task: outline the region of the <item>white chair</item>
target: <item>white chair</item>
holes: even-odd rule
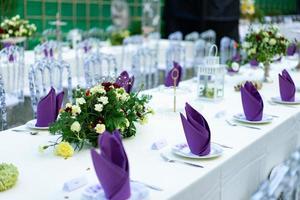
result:
[[[177,62],[178,64],[182,66],[182,79],[186,78],[185,77],[186,59],[186,50],[184,46],[180,44],[170,44],[166,51],[166,75],[167,75],[169,71],[173,68],[173,62]]]
[[[198,32],[194,31],[195,32],[192,32],[186,35],[185,38],[186,41],[196,41],[200,38],[200,34]]]
[[[89,88],[99,83],[107,81],[114,81],[116,77],[117,72],[117,68],[116,59],[113,55],[109,54],[97,53],[92,53],[85,58],[84,63],[84,71],[85,83],[85,87]]]
[[[121,61],[121,71],[126,70],[130,70],[131,66],[132,66],[132,57],[137,51],[141,46],[143,46],[144,41],[143,36],[139,35],[134,35],[129,37],[128,37],[123,40],[122,50]]]
[[[200,38],[204,39],[205,41],[213,44],[216,44],[216,33],[215,31],[210,29],[210,30],[205,31],[200,34]]]
[[[23,93],[24,87],[24,49],[21,47],[13,45],[11,45],[4,48],[0,51],[0,74],[2,74],[4,89],[6,92],[8,102],[9,101],[16,102],[21,101],[21,103],[24,99],[24,91]]]
[[[146,47],[142,47],[134,54],[132,58],[133,60],[133,64],[131,72],[134,76],[135,78],[135,82],[133,88],[134,91],[138,91],[143,83],[144,87],[143,89],[149,89],[158,86],[159,73],[157,63],[155,50]]]
[[[29,85],[31,101],[34,113],[36,114],[36,110],[37,106],[39,100],[48,93],[51,87],[55,88],[57,91],[61,91],[64,89],[64,85],[65,79],[67,82],[67,88],[68,100],[72,101],[72,79],[70,65],[65,62],[61,60],[56,60],[43,59],[35,61],[30,67],[28,76],[29,78]]]
[[[0,74],[0,116],[1,114],[0,123],[0,130],[5,130],[7,127],[7,118],[6,101],[6,96],[4,87],[2,79],[2,77]]]
[[[231,43],[231,39],[228,37],[223,37],[222,39],[221,37],[220,46],[220,60],[221,64],[226,64],[227,60],[229,60],[231,55],[230,48]]]
[[[34,48],[35,61],[42,59],[52,59],[61,60],[62,58],[62,46],[61,42],[56,41],[52,40],[50,40],[38,45]]]
[[[171,33],[168,37],[169,40],[176,41],[182,41],[183,40],[183,36],[182,32],[178,31]]]

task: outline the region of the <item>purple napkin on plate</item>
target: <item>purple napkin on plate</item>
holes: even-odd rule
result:
[[[187,141],[188,145],[190,149],[193,154],[201,156],[208,155],[210,152],[210,140],[211,136],[209,127],[207,122],[203,116],[187,103],[186,104],[185,109],[187,118],[186,119],[182,113],[180,114],[183,126],[184,131]]]
[[[105,131],[102,135],[98,137],[98,144],[101,151],[100,154],[93,149],[91,150],[91,154],[94,167],[98,178],[104,191],[106,198],[112,200],[124,200],[129,198],[131,194],[130,191],[129,166],[129,164],[127,156],[121,140],[120,134],[118,130],[116,130],[111,134]]]
[[[296,88],[294,83],[291,77],[287,71],[283,69],[282,74],[283,75],[279,74],[279,83],[280,93],[282,101],[287,101],[291,102],[295,101],[295,96]]]
[[[287,50],[287,54],[288,56],[292,56],[296,53],[297,47],[298,46],[294,43],[291,43],[288,47]]]
[[[131,92],[134,82],[134,77],[133,75],[130,79],[129,75],[127,71],[123,71],[119,76],[116,81],[116,85],[117,84],[125,89],[126,92],[129,93]]]
[[[52,86],[48,94],[40,100],[37,106],[37,119],[36,126],[39,127],[47,127],[56,120],[57,117],[62,104],[63,99],[64,95],[64,92],[60,92],[57,96],[55,90]]]
[[[263,108],[264,106],[263,101],[259,93],[252,83],[247,81],[241,89],[241,94],[243,109],[247,120],[252,121],[258,121],[262,120],[263,114]]]
[[[168,73],[165,79],[165,86],[168,87],[174,86],[174,81],[172,77],[173,70],[177,69],[179,73],[178,76],[177,80],[176,81],[176,86],[178,86],[181,79],[182,72],[182,68],[177,62],[173,62],[173,67]]]

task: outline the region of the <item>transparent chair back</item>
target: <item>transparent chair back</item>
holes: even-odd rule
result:
[[[73,73],[73,77],[76,77],[74,81],[72,82],[76,85],[84,86],[84,62],[89,55],[95,53],[99,54],[100,53],[101,45],[101,41],[95,38],[88,38],[79,43],[78,44],[75,50],[76,64],[76,72]]]
[[[69,31],[67,35],[67,40],[72,44],[72,48],[75,49],[76,49],[77,44],[82,40],[83,35],[83,31],[79,29],[73,29]]]
[[[61,60],[62,58],[62,46],[61,42],[56,41],[52,40],[50,40],[38,45],[34,48],[35,61],[42,59],[52,59]]]
[[[182,66],[182,79],[183,81],[185,77],[186,59],[186,51],[184,46],[180,44],[172,44],[167,48],[166,53],[166,75],[173,67],[173,62],[177,62],[178,64]]]
[[[116,77],[117,69],[116,59],[113,55],[109,54],[105,54],[93,53],[88,56],[84,61],[84,74],[86,87],[89,88],[93,86],[102,82],[110,81],[114,81]]]
[[[143,89],[149,89],[158,86],[159,73],[157,65],[157,60],[155,50],[146,47],[142,47],[133,55],[132,60],[133,58],[132,74],[133,74],[135,78],[135,82],[133,88],[134,92],[135,91],[139,90],[142,84],[144,85]]]
[[[196,41],[200,38],[200,34],[198,32],[194,31],[195,32],[192,32],[186,35],[185,38],[186,41]]]
[[[206,56],[206,44],[205,40],[201,39],[199,39],[195,42],[194,51],[194,65],[197,66],[203,64],[204,57]]]
[[[143,0],[142,3],[142,26],[143,34],[146,36],[151,33],[154,32],[160,32],[160,22],[161,10],[160,12],[161,5],[161,1],[159,0]]]
[[[95,38],[101,41],[105,40],[105,33],[103,29],[97,28],[95,27],[91,29],[88,31],[88,37],[91,38]]]
[[[226,64],[227,60],[230,59],[231,54],[230,49],[231,39],[228,37],[223,37],[220,42],[220,60],[221,64]]]
[[[66,86],[67,90],[68,100],[71,101],[72,99],[72,79],[70,65],[65,62],[61,60],[40,59],[30,66],[29,73],[29,86],[32,106],[33,108],[34,114],[36,114],[37,105],[40,99],[46,95],[47,95],[51,87],[55,88],[58,91],[62,91]]]
[[[121,64],[121,68],[124,70],[130,70],[130,69],[132,65],[132,57],[143,44],[144,42],[143,36],[139,35],[135,35],[124,39],[123,42],[122,49]]]
[[[24,92],[23,94],[24,86],[24,51],[23,47],[16,46],[14,45],[9,45],[11,46],[4,47],[0,52],[0,74],[2,75],[2,79],[5,91],[7,96],[6,101],[12,101],[16,102],[23,101],[24,99]]]
[[[0,121],[1,119],[0,124],[0,130],[5,130],[7,127],[7,118],[6,101],[6,95],[3,82],[2,77],[2,75],[0,75],[0,112],[1,116]]]
[[[182,41],[183,40],[183,36],[182,32],[178,31],[171,33],[168,37],[169,40],[176,41]]]
[[[54,29],[45,29],[42,33],[42,38],[43,36],[44,40],[48,41],[46,40],[52,40],[56,38],[56,30]]]
[[[238,52],[237,51],[237,47],[236,42],[232,39],[230,42],[229,53],[230,51],[229,56],[231,58],[237,54]]]
[[[250,199],[253,200],[270,200],[268,193],[269,183],[269,181],[267,180],[265,181],[261,184],[256,192],[252,195]]]
[[[216,44],[216,33],[215,31],[210,29],[210,30],[205,31],[200,34],[200,38],[204,39],[205,41],[213,44]]]

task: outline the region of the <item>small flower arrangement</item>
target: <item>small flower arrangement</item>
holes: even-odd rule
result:
[[[241,0],[240,5],[240,9],[242,17],[246,19],[252,20],[255,14],[255,4],[254,0]]]
[[[130,32],[127,30],[117,30],[119,31],[114,31],[110,34],[109,39],[111,43],[111,45],[115,46],[116,45],[122,45],[124,39],[130,36]]]
[[[269,26],[271,27],[265,27],[255,31],[252,29],[250,29],[249,33],[246,35],[245,40],[242,46],[245,51],[247,55],[248,60],[255,60],[261,63],[268,64],[270,64],[276,56],[281,56],[285,54],[289,42],[284,36],[280,34],[277,28],[273,26]]]
[[[18,179],[19,173],[17,167],[12,164],[2,163],[0,163],[0,192],[5,191],[13,187],[16,183]]]
[[[241,45],[239,43],[235,42],[235,44],[236,54],[232,56],[229,60],[226,61],[227,71],[230,73],[237,73],[239,70],[241,65],[244,64],[244,60],[242,59],[242,55],[240,53]]]
[[[29,37],[33,35],[36,31],[37,29],[35,25],[33,24],[29,24],[29,22],[28,20],[20,19],[20,17],[18,14],[10,19],[5,19],[0,25],[0,38],[2,39],[6,39],[14,37]]]
[[[80,149],[85,145],[97,146],[97,137],[105,131],[113,132],[116,129],[120,130],[123,138],[127,138],[136,134],[135,122],[138,122],[142,124],[146,122],[148,114],[153,113],[153,110],[146,105],[150,100],[152,96],[144,95],[139,96],[138,93],[127,93],[124,88],[115,83],[106,82],[86,90],[78,87],[73,94],[74,104],[67,103],[64,109],[61,110],[57,121],[50,126],[49,131],[53,134],[61,134],[60,138],[62,142],[67,142],[60,149],[56,148],[56,154],[65,157],[70,157],[74,152],[69,148],[69,144],[74,144],[76,149]],[[43,149],[50,147],[48,146],[44,146]],[[61,143],[59,142],[54,145]]]

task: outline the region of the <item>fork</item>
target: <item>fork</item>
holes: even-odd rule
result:
[[[131,179],[131,182],[134,182],[139,183],[153,190],[159,191],[163,191],[163,189],[159,187],[146,183],[136,180]]]
[[[226,121],[228,125],[233,126],[240,126],[253,129],[260,130],[261,130],[261,128],[252,126],[250,126],[242,124],[238,124],[234,122],[230,121],[226,119],[225,121]]]
[[[162,153],[160,155],[163,159],[164,160],[167,162],[174,163],[178,163],[185,164],[191,166],[202,168],[204,168],[203,166],[191,163],[185,161],[177,160],[169,158],[165,155]]]
[[[32,135],[36,135],[40,132],[36,131],[25,130],[17,129],[13,129],[11,130],[15,132],[19,132],[30,133]]]

